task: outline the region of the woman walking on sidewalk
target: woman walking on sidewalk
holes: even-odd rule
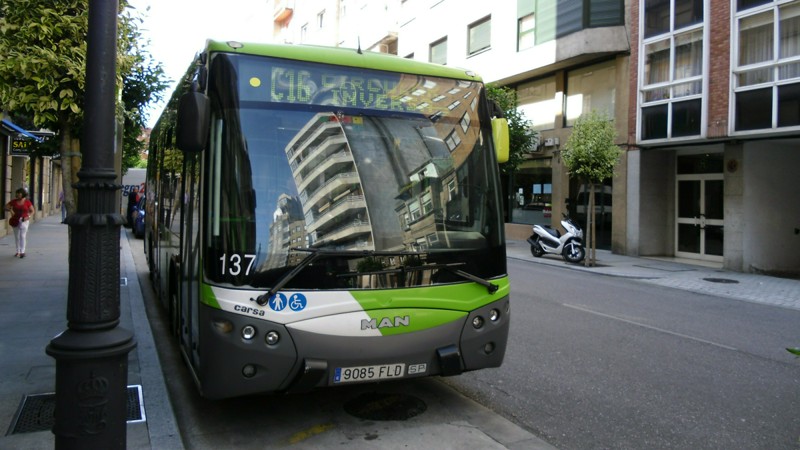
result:
[[[33,216],[35,211],[32,203],[27,198],[27,194],[25,190],[21,188],[16,191],[16,199],[9,202],[5,205],[5,210],[13,213],[9,220],[9,224],[13,226],[16,244],[16,252],[15,257],[25,258],[26,239],[27,231],[29,226],[30,220]]]

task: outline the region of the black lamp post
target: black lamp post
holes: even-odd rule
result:
[[[66,218],[70,228],[69,283],[67,313],[68,329],[52,339],[45,352],[56,360],[55,445],[57,449],[124,449],[126,444],[127,378],[128,354],[136,345],[132,332],[119,327],[120,307],[120,227],[124,220],[114,205],[120,187],[117,183],[114,162],[115,98],[118,0],[90,0],[87,45],[85,113],[82,146],[82,167],[78,173],[79,182],[74,185],[79,194],[77,213]]]

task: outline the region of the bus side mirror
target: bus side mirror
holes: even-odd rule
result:
[[[207,144],[207,140],[210,123],[210,102],[208,97],[200,92],[192,91],[182,95],[179,102],[176,132],[176,143],[178,148],[184,152],[191,153],[199,152],[205,149]]]
[[[507,119],[503,118],[491,118],[492,132],[497,160],[498,163],[506,163],[509,159],[510,146],[509,137],[509,129]]]

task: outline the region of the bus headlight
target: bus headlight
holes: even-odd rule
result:
[[[233,323],[227,320],[223,319],[212,319],[212,323],[215,329],[220,332],[226,334],[234,330]]]
[[[270,331],[266,334],[265,338],[265,342],[269,345],[274,345],[278,343],[280,339],[280,335],[275,331]]]
[[[256,334],[256,329],[251,325],[247,325],[242,328],[241,335],[245,340],[250,340],[254,338]]]
[[[475,316],[472,321],[472,324],[475,329],[479,329],[482,327],[484,323],[484,319],[480,316]]]
[[[495,322],[499,319],[500,315],[500,312],[496,309],[492,309],[489,313],[489,319],[490,321]]]

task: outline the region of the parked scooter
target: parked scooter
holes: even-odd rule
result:
[[[531,247],[531,252],[534,257],[540,257],[546,253],[553,254],[562,255],[567,262],[574,263],[579,263],[585,258],[585,251],[582,241],[583,233],[581,228],[566,215],[562,214],[561,226],[567,231],[562,235],[558,229],[554,229],[548,226],[533,225],[533,233],[527,240]]]

